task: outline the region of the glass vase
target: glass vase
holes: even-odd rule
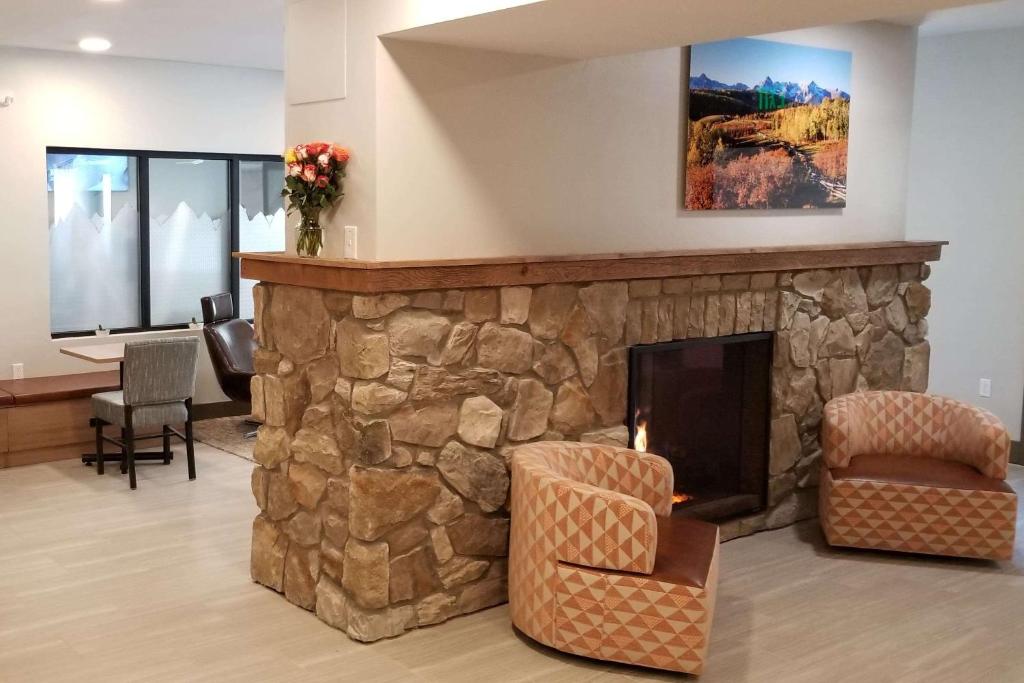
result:
[[[320,256],[323,246],[323,230],[318,220],[313,218],[304,217],[297,229],[297,236],[296,249],[298,257],[315,258]]]

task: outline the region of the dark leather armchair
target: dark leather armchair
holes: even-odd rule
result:
[[[256,347],[253,328],[247,321],[234,318],[233,303],[230,292],[201,298],[205,338],[217,379],[223,392],[233,400],[247,403],[251,402],[250,381],[254,373],[254,354]]]

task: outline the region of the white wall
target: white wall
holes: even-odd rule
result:
[[[0,90],[14,93],[15,105],[0,110],[0,184],[3,200],[0,221],[0,378],[11,378],[11,363],[24,362],[26,377],[92,371],[98,368],[59,354],[58,348],[75,342],[49,340],[48,225],[45,146],[68,146],[220,152],[280,154],[283,147],[283,75],[279,72],[19,49],[0,48]],[[223,400],[204,349],[196,399],[200,403]],[[78,343],[96,342],[92,337]]]
[[[1024,249],[1024,194],[1021,187],[1021,164],[1024,159],[1024,94],[1018,84],[1024,69],[1024,29],[973,32],[922,38],[919,44],[913,120],[907,226],[907,238],[949,239],[950,243],[928,282],[933,291],[934,306],[929,317],[932,354],[929,390],[985,407],[998,415],[1019,440],[1024,389],[1024,306],[1020,303],[1024,285],[1024,270],[1021,266]],[[992,378],[992,398],[978,396],[979,378]]]
[[[347,0],[347,26],[322,27],[326,36],[345,32],[347,97],[331,101],[287,106],[287,143],[323,138],[348,145],[352,152],[345,199],[338,210],[326,216],[326,256],[342,256],[342,225],[359,226],[359,258],[382,260],[792,244],[902,239],[916,32],[910,28],[871,23],[795,31],[767,37],[854,51],[848,208],[843,210],[688,213],[680,210],[684,51],[677,48],[580,61],[438,46],[376,38],[423,21],[424,0]],[[309,41],[308,26],[288,27],[286,41]],[[333,78],[335,74],[288,71],[286,79]],[[496,5],[495,0],[468,0],[452,11]]]
[[[848,209],[830,210],[684,212],[679,207],[682,125],[681,87],[689,73],[678,48],[584,61],[568,61],[389,41],[386,57],[378,63],[378,163],[377,259],[520,255],[902,239],[915,39],[914,30],[875,22],[773,34],[772,39],[853,51],[853,64]]]
[[[359,258],[377,260],[565,253],[902,239],[916,32],[910,28],[877,22],[775,33],[770,38],[853,51],[853,70],[848,208],[841,210],[683,212],[680,208],[680,163],[686,78],[685,51],[677,48],[582,61],[464,49],[376,38],[420,19],[415,13],[424,3],[411,0],[348,0],[347,27],[323,27],[324,32],[344,30],[347,42],[347,98],[330,102],[287,107],[287,143],[327,138],[353,148],[345,201],[327,220],[326,255],[341,256],[341,226],[359,226]],[[309,39],[290,27],[288,40]],[[288,79],[313,77],[286,70]]]

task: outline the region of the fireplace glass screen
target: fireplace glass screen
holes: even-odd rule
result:
[[[765,504],[769,438],[771,351],[771,333],[758,333],[636,346],[629,353],[629,410],[631,446],[666,458],[673,466],[675,486],[675,511],[715,521],[763,509]]]

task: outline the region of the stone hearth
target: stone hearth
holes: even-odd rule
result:
[[[252,409],[264,421],[256,445],[252,488],[261,512],[253,524],[252,577],[357,640],[372,641],[505,601],[509,519],[507,507],[509,450],[517,444],[545,438],[626,444],[626,348],[639,343],[775,330],[768,510],[724,524],[723,539],[785,525],[815,515],[819,457],[818,430],[824,401],[850,391],[885,388],[926,389],[929,357],[926,316],[930,306],[927,263],[893,265],[572,283],[358,293],[263,282],[255,289],[257,350]]]

